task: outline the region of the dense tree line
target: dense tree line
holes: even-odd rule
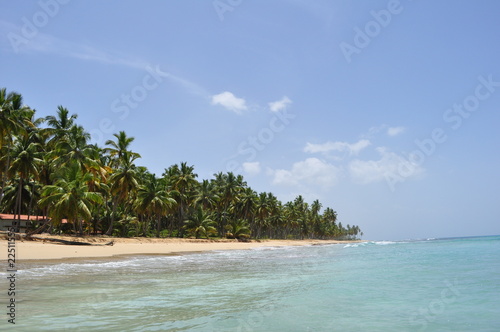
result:
[[[129,149],[134,139],[122,131],[114,135],[114,139],[105,142],[105,147],[89,144],[90,136],[76,121],[78,117],[59,105],[55,116],[36,118],[36,111],[24,105],[20,94],[0,88],[0,210],[4,213],[47,216],[51,219],[41,225],[32,224],[28,232],[35,233],[41,232],[85,234],[103,234],[126,237],[138,236],[189,237],[203,238],[218,237],[236,238],[242,240],[250,238],[297,239],[353,239],[362,234],[358,226],[343,226],[337,219],[337,212],[328,207],[322,210],[322,204],[317,200],[308,205],[300,195],[290,202],[282,203],[271,193],[258,193],[248,186],[242,176],[231,172],[214,174],[212,179],[199,181],[193,167],[184,162],[167,167],[160,178],[137,164],[140,154]]]

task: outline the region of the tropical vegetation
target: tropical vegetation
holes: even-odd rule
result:
[[[300,195],[290,202],[282,202],[271,192],[255,192],[239,174],[218,172],[210,179],[199,180],[194,168],[186,162],[171,165],[159,176],[136,164],[141,155],[130,148],[134,138],[127,135],[124,131],[114,134],[114,139],[106,141],[104,147],[89,143],[91,137],[83,127],[77,124],[77,116],[60,105],[54,115],[37,119],[35,110],[23,104],[22,95],[2,88],[0,92],[0,212],[18,215],[38,215],[47,216],[47,222],[30,225],[28,233],[48,232],[55,234],[102,234],[125,237],[177,237],[250,239],[353,239],[362,235],[359,226],[343,225],[337,219],[337,212],[329,207],[324,208],[317,199],[309,205]]]

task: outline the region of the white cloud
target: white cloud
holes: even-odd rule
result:
[[[136,58],[135,59],[127,55],[102,51],[89,45],[79,43],[62,39],[42,32],[38,32],[29,38],[24,36],[20,28],[16,25],[0,20],[0,32],[8,36],[8,47],[4,46],[5,50],[11,49],[15,52],[30,54],[31,53],[38,53],[55,54],[62,56],[70,57],[82,60],[99,62],[105,64],[117,65],[139,69],[144,69],[149,63]]]
[[[247,109],[246,102],[243,98],[237,98],[233,93],[226,91],[219,94],[212,96],[212,105],[220,105],[229,110],[239,114],[243,111]]]
[[[321,144],[307,143],[304,149],[304,152],[313,153],[321,153],[325,154],[332,151],[337,151],[342,152],[347,151],[351,155],[358,155],[360,151],[367,147],[371,145],[371,141],[364,139],[352,144],[345,142],[331,142],[331,141]]]
[[[261,166],[259,162],[245,162],[241,165],[243,166],[243,170],[250,175],[255,175],[259,174],[261,170]]]
[[[403,178],[414,177],[423,173],[424,169],[419,165],[410,162],[408,158],[405,158],[395,153],[389,151],[385,148],[380,147],[376,149],[379,153],[381,157],[379,160],[368,160],[366,161],[357,159],[350,162],[348,169],[353,180],[362,184],[366,184],[386,180],[388,176],[398,177]]]
[[[294,163],[292,166],[291,170],[280,169],[271,171],[273,178],[272,183],[276,185],[299,186],[310,185],[314,185],[326,188],[334,186],[337,183],[341,170],[333,165],[316,158],[307,158],[306,160]]]
[[[272,112],[276,112],[280,111],[284,109],[290,104],[293,102],[286,96],[284,96],[281,100],[273,102],[271,102],[268,104],[270,109]]]
[[[389,126],[385,124],[381,124],[383,125],[371,127],[366,134],[362,135],[363,138],[367,138],[368,139],[372,138],[381,132],[384,132],[389,136],[393,137],[403,133],[406,131],[406,128],[402,126],[389,127]]]
[[[386,125],[382,125],[380,126],[374,126],[370,128],[369,128],[368,132],[362,135],[361,137],[370,139],[372,138],[387,127]]]
[[[396,136],[404,132],[405,130],[405,128],[401,126],[397,127],[389,127],[387,130],[387,135],[392,136]]]

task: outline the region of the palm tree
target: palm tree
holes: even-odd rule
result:
[[[19,188],[19,182],[16,177],[6,187],[4,193],[4,197],[2,201],[2,209],[5,213],[9,213],[17,215],[19,208],[18,204],[19,200],[19,190],[21,190],[21,205],[22,203],[21,209],[23,214],[27,213],[29,208],[28,203],[33,196],[31,191],[29,187],[23,182],[23,187]]]
[[[161,217],[171,210],[176,206],[176,202],[173,198],[169,197],[166,187],[162,180],[158,180],[153,174],[149,174],[148,178],[145,184],[139,187],[137,195],[137,203],[136,203],[138,212],[146,214],[146,215],[156,217],[157,227],[157,236],[160,236],[161,226]]]
[[[249,239],[250,237],[251,231],[247,224],[244,220],[240,219],[236,219],[227,224],[226,227],[226,231],[227,229],[226,237],[228,238],[232,238],[237,239],[241,241],[245,241]]]
[[[28,107],[23,105],[23,99],[21,95],[15,92],[7,93],[6,88],[0,88],[0,148],[12,142],[13,137],[18,134],[24,129],[30,127],[34,127],[30,120],[34,112]]]
[[[7,178],[8,170],[10,167],[10,152],[15,136],[21,133],[27,129],[34,126],[30,120],[32,118],[34,111],[23,105],[23,100],[20,94],[13,92],[7,93],[6,89],[3,87],[0,91],[0,151],[2,151],[6,157],[2,162],[3,166],[2,177],[2,186],[0,190],[0,205],[3,198],[4,189],[7,183]]]
[[[12,176],[19,176],[18,193],[16,204],[16,210],[15,212],[18,216],[19,220],[22,213],[21,209],[22,203],[22,191],[24,182],[29,182],[30,177],[32,176],[36,179],[39,173],[38,164],[42,163],[40,151],[40,144],[31,142],[27,136],[15,141],[12,151],[12,164],[10,165],[9,172]]]
[[[281,204],[277,197],[271,193],[267,193],[267,199],[268,215],[269,213],[268,220],[269,218],[268,227],[268,238],[275,238],[276,236],[283,227],[282,210]]]
[[[176,197],[178,210],[178,236],[182,237],[182,222],[187,219],[187,210],[191,205],[194,194],[194,189],[200,185],[196,179],[197,175],[194,172],[194,166],[188,166],[186,162],[183,162],[179,165],[173,165],[163,173],[168,187],[172,190]]]
[[[262,228],[266,226],[267,219],[269,215],[270,211],[268,201],[268,197],[267,193],[263,192],[259,194],[256,203],[255,210],[257,219],[254,224],[255,226],[253,230],[252,230],[256,238],[260,238],[262,234]]]
[[[70,223],[73,223],[75,229],[81,236],[83,233],[82,220],[90,223],[92,207],[96,204],[102,204],[103,201],[100,193],[89,191],[88,184],[92,175],[89,173],[83,173],[77,164],[72,164],[67,168],[60,170],[55,177],[56,179],[54,185],[45,186],[42,193],[43,197],[39,202],[40,206],[50,207],[50,214],[53,220],[57,222],[66,217]]]
[[[308,232],[308,222],[307,224],[308,216],[308,212],[309,208],[307,203],[303,199],[302,195],[298,195],[295,199],[293,203],[295,215],[295,217],[300,228],[300,233],[299,235],[301,239],[304,239],[304,236],[307,236]]]
[[[88,148],[87,155],[93,162],[88,166],[86,171],[92,175],[88,183],[89,190],[100,193],[104,196],[104,201],[107,202],[110,194],[110,188],[108,182],[112,169],[107,164],[107,155],[104,154],[102,149],[95,145],[90,145]],[[97,211],[95,211],[95,217],[92,221],[92,227],[95,233],[100,229],[100,223],[102,220],[100,217],[101,208],[104,207],[104,212],[107,212],[107,205],[99,205]]]
[[[103,150],[108,153],[113,158],[115,167],[119,166],[119,161],[123,158],[124,154],[128,152],[130,155],[136,159],[141,158],[140,154],[133,152],[129,151],[130,144],[134,141],[135,137],[127,137],[125,131],[121,131],[117,134],[112,134],[116,137],[116,141],[108,140],[104,143],[110,147]]]
[[[198,206],[195,213],[189,219],[184,221],[185,227],[189,233],[193,234],[197,239],[203,235],[207,240],[211,234],[216,234],[217,232],[215,226],[215,221],[212,220],[209,215],[204,212],[200,205]]]
[[[241,176],[236,176],[231,171],[226,174],[220,173],[215,174],[215,180],[214,180],[217,190],[219,193],[220,201],[218,207],[219,220],[218,227],[218,231],[221,236],[225,236],[225,231],[231,205],[235,204],[239,193],[243,190],[244,186],[246,185]]]
[[[325,225],[326,230],[326,234],[330,237],[335,237],[337,233],[338,232],[336,223],[337,217],[337,212],[332,209],[328,206],[324,211],[322,216],[323,222]]]
[[[238,211],[237,216],[246,220],[251,224],[253,220],[253,214],[255,207],[257,198],[257,194],[253,189],[249,188],[244,188],[244,190],[240,193],[238,201],[235,207]]]
[[[111,221],[108,229],[106,233],[108,235],[112,235],[113,229],[113,224],[115,219],[116,209],[119,203],[124,203],[128,199],[130,194],[135,192],[138,188],[138,176],[134,162],[137,157],[127,151],[123,155],[120,161],[120,167],[109,177],[110,189],[111,193],[113,196],[113,210],[111,216]]]
[[[320,200],[316,200],[311,204],[310,213],[310,237],[313,238],[319,238],[320,236],[323,232],[322,228],[320,215],[319,213],[321,209],[322,205],[319,201]]]
[[[53,147],[60,140],[65,137],[71,128],[75,125],[74,122],[78,116],[77,114],[73,114],[69,117],[69,111],[62,106],[58,106],[57,115],[55,116],[47,116],[45,119],[49,127],[47,131],[51,137],[48,144]]]
[[[218,200],[219,200],[219,196],[215,193],[215,189],[211,181],[204,179],[198,187],[195,194],[193,204],[196,205],[201,205],[205,210],[209,210],[213,209],[216,205]]]
[[[98,163],[92,158],[94,147],[86,142],[90,139],[90,135],[85,131],[83,127],[77,125],[73,125],[63,138],[59,139],[56,143],[55,148],[50,155],[54,157],[53,161],[57,167],[65,166],[69,163],[77,163],[82,170],[88,170],[93,167],[98,167]]]

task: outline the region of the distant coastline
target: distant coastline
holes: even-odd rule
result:
[[[356,239],[364,235],[359,226],[341,222],[333,208],[324,205],[317,199],[311,202],[299,194],[291,201],[282,201],[271,192],[258,192],[251,188],[239,170],[226,166],[226,172],[216,172],[211,179],[199,179],[193,165],[183,162],[165,167],[161,176],[151,172],[147,168],[136,163],[142,156],[130,148],[135,138],[128,136],[124,130],[113,134],[114,139],[106,141],[104,147],[91,143],[91,134],[76,122],[78,115],[59,105],[56,114],[37,119],[36,110],[24,104],[21,94],[0,87],[0,149],[2,153],[0,162],[0,230],[33,235],[45,233],[55,234],[92,235],[104,234],[112,237],[203,238],[224,238],[245,241],[252,239]]]

